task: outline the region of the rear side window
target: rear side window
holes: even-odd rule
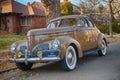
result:
[[[66,19],[62,19],[60,25],[60,27],[71,27],[69,26],[73,27],[77,26],[77,20],[74,18],[70,18]]]

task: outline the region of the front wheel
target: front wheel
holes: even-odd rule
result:
[[[63,69],[67,71],[71,71],[71,70],[75,69],[77,61],[77,58],[75,48],[73,46],[69,46],[66,51],[66,53],[63,60],[61,61],[61,65]]]
[[[105,56],[107,51],[106,48],[106,44],[105,40],[102,40],[102,42],[103,48],[102,48],[99,50],[98,51],[99,56]]]
[[[33,64],[34,63],[28,63],[27,65],[24,63],[16,63],[17,68],[18,68],[23,71],[25,71],[30,70]]]

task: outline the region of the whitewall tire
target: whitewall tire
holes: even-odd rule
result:
[[[102,42],[103,48],[102,48],[99,50],[98,51],[99,56],[105,56],[107,51],[107,48],[105,40],[102,40]]]
[[[75,54],[77,54],[74,47],[73,46],[69,46],[66,51],[66,53],[63,60],[61,62],[62,68],[65,70],[70,71],[75,69],[77,61],[77,55]]]

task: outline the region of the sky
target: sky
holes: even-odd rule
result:
[[[26,5],[28,1],[31,3],[35,1],[40,2],[40,0],[15,0],[21,3]],[[70,2],[76,5],[79,5],[79,2],[82,0],[69,0]],[[60,0],[62,2],[65,0]]]

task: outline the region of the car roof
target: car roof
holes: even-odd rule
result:
[[[55,18],[49,21],[50,22],[61,19],[72,18],[80,18],[84,17],[85,18],[89,18],[87,16],[83,15],[70,15],[66,16],[62,16],[57,18]]]

